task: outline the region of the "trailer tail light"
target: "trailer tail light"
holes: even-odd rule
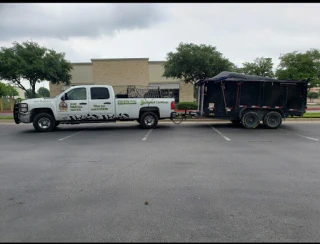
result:
[[[171,110],[174,110],[175,108],[175,101],[172,101],[171,104]]]

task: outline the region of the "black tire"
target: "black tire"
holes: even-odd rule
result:
[[[145,129],[151,129],[156,127],[158,123],[158,117],[155,113],[151,112],[146,112],[144,113],[143,113],[140,119],[140,125]]]
[[[55,127],[56,127],[60,125],[60,121],[56,121],[55,123]]]
[[[259,115],[255,112],[251,111],[247,111],[242,117],[241,122],[244,127],[249,129],[253,129],[257,127],[260,123],[260,119]]]
[[[135,120],[140,124],[140,120],[139,119]]]
[[[34,117],[33,121],[33,125],[36,131],[37,130],[39,132],[48,132],[52,131],[55,127],[56,122],[53,116],[47,113],[40,113]]]
[[[282,117],[279,112],[274,111],[272,111],[268,113],[264,116],[263,122],[266,127],[271,129],[275,129],[279,127],[282,123]]]
[[[239,125],[241,123],[241,119],[237,119],[233,120],[229,120],[234,124]]]

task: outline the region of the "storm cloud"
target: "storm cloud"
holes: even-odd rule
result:
[[[82,37],[86,36],[95,37],[101,35],[113,35],[116,31],[146,28],[160,22],[165,21],[167,15],[164,7],[160,8],[155,4],[28,4],[19,3],[21,4],[0,4],[0,14],[1,18],[0,25],[0,40],[5,40],[14,38],[25,37],[39,38],[48,37],[63,39],[67,39],[71,37]]]

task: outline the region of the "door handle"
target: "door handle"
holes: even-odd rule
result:
[[[111,104],[111,102],[106,102],[103,104]]]
[[[87,105],[87,103],[78,103],[81,105]]]

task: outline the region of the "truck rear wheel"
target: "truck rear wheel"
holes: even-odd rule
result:
[[[260,119],[259,115],[256,112],[250,111],[244,114],[241,120],[242,125],[246,128],[251,129],[252,129],[256,128],[259,124],[260,123]]]
[[[52,131],[55,127],[55,120],[53,116],[47,113],[40,113],[34,117],[33,121],[33,125],[36,131],[37,130],[39,132],[48,132]]]
[[[140,124],[143,128],[147,129],[151,129],[156,127],[158,123],[158,118],[156,114],[152,112],[147,112],[143,113],[140,119]]]
[[[280,113],[274,111],[270,111],[272,112],[267,113],[264,118],[263,122],[266,127],[269,128],[274,129],[278,128],[281,124],[282,122],[282,118],[280,114]]]

